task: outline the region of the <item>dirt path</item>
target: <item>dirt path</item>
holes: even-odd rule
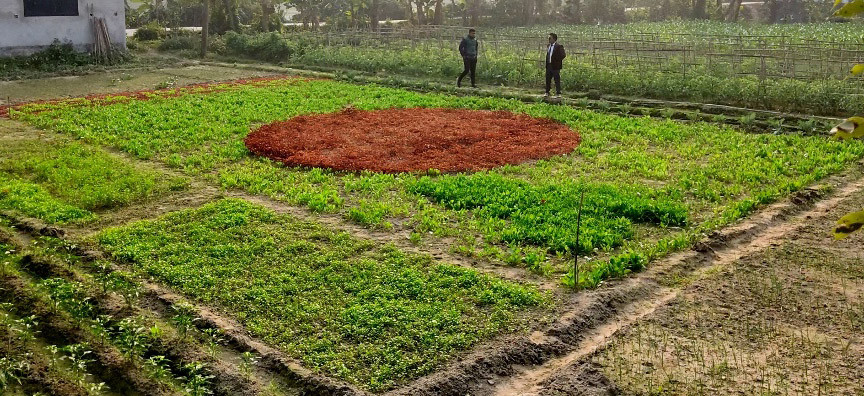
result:
[[[2,102],[13,104],[30,101],[96,94],[114,93],[146,89],[178,87],[198,83],[264,76],[275,74],[267,71],[234,68],[229,66],[214,66],[195,64],[188,64],[184,66],[152,69],[147,68],[123,70],[113,70],[82,75],[7,81],[0,81],[0,92],[2,92]]]
[[[677,290],[666,288],[661,289],[649,296],[647,300],[636,301],[625,306],[620,310],[619,314],[597,327],[588,330],[583,334],[584,340],[578,344],[577,348],[563,356],[551,359],[543,365],[532,367],[514,367],[516,374],[501,380],[492,391],[495,396],[533,396],[539,394],[545,381],[559,370],[595,352],[598,346],[606,343],[608,339],[616,334],[622,329],[650,314],[679,295]]]

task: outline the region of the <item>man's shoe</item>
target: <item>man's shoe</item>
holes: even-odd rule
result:
[[[561,94],[557,94],[553,97],[556,99],[561,99]]]
[[[550,93],[546,92],[543,96],[544,98],[548,98],[550,97]]]

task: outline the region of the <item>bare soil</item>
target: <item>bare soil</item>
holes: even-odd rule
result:
[[[241,69],[223,66],[201,65],[188,65],[179,67],[161,68],[152,70],[144,69],[118,70],[81,75],[10,81],[0,81],[0,105],[8,105],[31,101],[83,96],[94,94],[116,93],[152,89],[180,87],[198,83],[260,77],[285,74],[284,72]]]
[[[273,76],[257,78],[232,80],[220,82],[196,83],[177,88],[173,87],[112,93],[92,94],[70,98],[30,101],[14,104],[0,105],[0,117],[9,117],[9,111],[25,105],[34,103],[47,104],[59,104],[97,106],[106,105],[116,103],[121,99],[128,101],[144,101],[159,97],[175,97],[187,93],[193,92],[200,94],[213,93],[223,91],[233,86],[244,85],[257,86],[275,80],[300,80],[292,76]]]

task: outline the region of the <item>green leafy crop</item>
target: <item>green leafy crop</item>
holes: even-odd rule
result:
[[[451,249],[466,255],[491,258],[503,263],[520,263],[541,273],[562,272],[560,266],[549,271],[541,252],[574,251],[575,197],[582,189],[586,191],[586,214],[580,253],[606,247],[615,249],[584,268],[597,281],[627,272],[619,269],[636,265],[614,265],[608,258],[632,250],[650,260],[692,244],[700,234],[741,219],[760,207],[843,169],[864,156],[864,144],[834,142],[818,136],[756,134],[700,122],[687,123],[643,117],[623,117],[562,106],[486,97],[417,93],[399,89],[324,80],[304,81],[280,80],[260,86],[239,86],[206,94],[182,93],[176,97],[156,97],[148,101],[121,100],[101,106],[82,100],[63,104],[31,105],[12,112],[12,117],[127,152],[140,158],[155,159],[194,176],[206,177],[226,188],[264,195],[291,205],[303,205],[317,212],[335,213],[348,220],[376,229],[407,227],[413,242],[422,244],[427,236],[452,237]],[[484,176],[435,175],[399,174],[348,173],[288,166],[249,156],[242,139],[259,125],[303,114],[335,112],[347,106],[360,110],[420,107],[436,107],[510,111],[560,121],[581,135],[581,144],[571,153],[532,162],[498,167]]]
[[[135,166],[102,150],[76,142],[26,140],[9,142],[0,147],[0,208],[15,210],[25,215],[38,218],[50,223],[66,223],[91,221],[96,217],[91,211],[126,205],[132,202],[158,193],[184,188],[188,182],[184,177],[168,177],[155,171]]]
[[[241,200],[225,199],[194,210],[179,211],[153,221],[143,221],[121,228],[105,230],[97,237],[102,246],[116,258],[130,262],[139,271],[156,278],[205,303],[215,304],[235,314],[252,333],[270,342],[312,367],[379,392],[430,372],[454,354],[490,336],[518,325],[514,313],[544,304],[545,298],[535,289],[496,279],[471,269],[434,262],[430,257],[408,254],[389,246],[375,247],[372,243],[275,213]]]
[[[621,245],[624,240],[633,236],[632,222],[643,222],[665,226],[669,225],[682,226],[686,224],[687,208],[669,195],[662,197],[648,189],[641,191],[644,195],[637,195],[635,189],[618,188],[606,185],[581,185],[571,184],[536,186],[524,181],[506,178],[496,173],[475,173],[475,174],[436,178],[424,177],[409,187],[410,191],[421,194],[453,210],[473,210],[476,217],[509,220],[502,232],[502,238],[505,242],[526,243],[549,247],[551,251],[585,254],[596,248],[610,249]],[[581,236],[580,245],[576,247],[577,218],[580,195],[585,192],[582,214],[585,234]]]
[[[59,201],[38,185],[15,179],[10,178],[0,173],[0,209],[12,210],[31,217],[38,218],[50,223],[63,224],[89,221],[95,219],[95,215],[88,211]]]

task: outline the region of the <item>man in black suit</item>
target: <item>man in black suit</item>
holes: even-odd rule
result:
[[[566,54],[563,46],[557,43],[557,34],[553,33],[549,33],[548,41],[550,42],[546,52],[546,80],[545,95],[547,98],[550,94],[551,82],[554,77],[556,90],[556,97],[560,97],[561,93],[561,88],[560,71],[563,66],[562,64]]]

